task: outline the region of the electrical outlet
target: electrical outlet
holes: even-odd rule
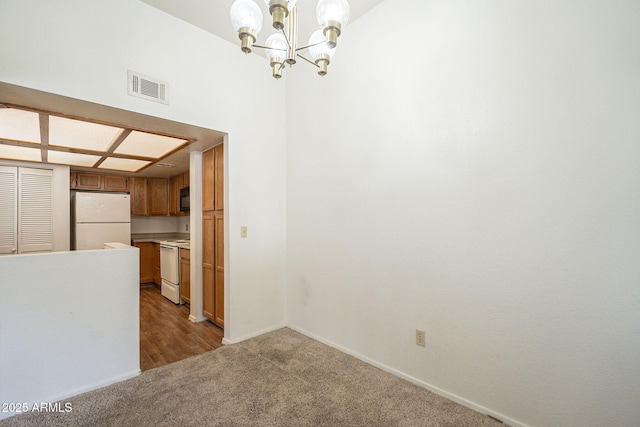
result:
[[[241,238],[247,238],[247,226],[241,226]]]
[[[424,347],[426,346],[426,335],[425,331],[417,329],[416,330],[416,345]]]
[[[186,233],[187,232],[189,232],[189,226],[188,222],[185,226]]]

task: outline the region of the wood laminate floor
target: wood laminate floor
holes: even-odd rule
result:
[[[140,364],[143,371],[168,364],[218,348],[222,346],[223,329],[208,321],[194,323],[188,320],[190,310],[184,305],[178,306],[162,296],[159,288],[152,284],[140,288]]]

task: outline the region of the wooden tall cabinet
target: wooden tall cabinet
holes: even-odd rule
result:
[[[224,181],[224,159],[223,145],[221,144],[203,153],[202,161],[203,183],[203,288],[203,314],[220,326],[224,326]]]
[[[218,211],[222,211],[224,208],[224,172],[223,167],[224,163],[223,158],[223,145],[221,144],[212,149],[214,156],[214,210]]]
[[[203,255],[202,259],[203,271],[203,314],[210,319],[214,321],[215,315],[215,295],[214,291],[215,277],[215,256],[214,233],[215,227],[213,211],[205,211],[203,214],[203,225],[202,229],[203,241]]]
[[[214,290],[214,322],[224,326],[224,215],[222,211],[215,211],[214,216],[214,238],[215,246],[214,250],[215,256],[214,269],[215,273]]]
[[[215,190],[214,169],[214,150],[212,149],[203,153],[202,158],[203,193],[202,198],[202,206],[203,212],[213,211],[215,206],[214,201]]]

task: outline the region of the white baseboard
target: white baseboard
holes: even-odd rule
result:
[[[241,337],[236,339],[229,339],[225,336],[222,341],[223,345],[236,344],[258,336],[283,328],[287,326],[283,323],[268,328],[261,331],[247,335]]]
[[[199,323],[209,319],[208,318],[202,315],[202,316],[197,317],[190,314],[188,318],[189,320],[190,321],[194,323]]]
[[[62,401],[78,395],[84,393],[111,385],[140,375],[141,371],[140,368],[136,371],[114,377],[104,381],[83,387],[44,398],[37,401],[27,402],[29,407],[31,407],[35,404],[44,403],[52,403]],[[0,420],[11,417],[19,413],[12,413],[0,412]]]
[[[495,418],[510,426],[517,427],[528,427],[527,425],[497,412],[439,388],[386,365],[378,362],[368,357],[323,338],[303,329],[287,323],[286,327],[327,345],[352,356],[366,363],[376,367],[408,381],[418,386],[426,389],[434,393],[478,412]]]

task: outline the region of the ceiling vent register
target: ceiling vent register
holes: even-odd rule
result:
[[[151,77],[143,75],[134,71],[128,70],[128,94],[132,96],[165,104],[169,104],[168,93],[168,87],[167,83]]]

